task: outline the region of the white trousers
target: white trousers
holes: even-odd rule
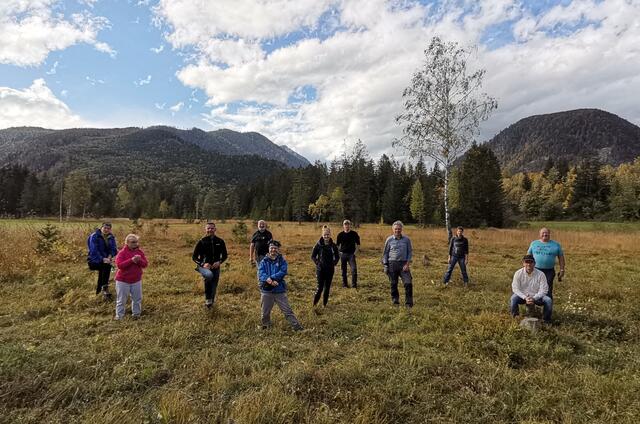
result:
[[[129,283],[118,281],[116,281],[116,318],[120,319],[124,317],[125,313],[126,305],[129,295],[131,295],[132,303],[132,312],[133,316],[139,316],[141,312],[142,290],[141,281],[134,283]]]

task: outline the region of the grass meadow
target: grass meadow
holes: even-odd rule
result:
[[[276,307],[273,312],[274,327],[267,331],[259,330],[260,304],[254,269],[248,262],[248,244],[233,238],[233,222],[218,222],[218,235],[225,239],[231,257],[223,266],[215,309],[203,308],[203,289],[190,258],[194,243],[202,234],[202,225],[171,221],[168,228],[147,220],[137,231],[150,263],[143,279],[143,316],[136,320],[114,321],[114,303],[106,303],[94,294],[96,276],[86,267],[86,237],[96,223],[57,223],[63,236],[49,255],[36,255],[37,232],[45,221],[10,221],[0,222],[0,423],[545,423],[637,423],[640,418],[640,232],[637,227],[573,228],[546,222],[565,251],[568,266],[564,282],[555,284],[554,326],[533,334],[519,326],[508,314],[511,278],[531,240],[537,238],[538,224],[520,230],[469,229],[471,287],[463,289],[458,269],[448,289],[439,284],[446,266],[447,244],[444,229],[405,227],[405,232],[413,241],[415,259],[413,267],[415,308],[391,307],[388,282],[379,265],[382,246],[392,228],[374,224],[358,227],[363,243],[359,258],[359,290],[342,288],[338,271],[334,279],[329,306],[314,313],[311,303],[315,287],[314,267],[308,256],[321,231],[315,224],[269,223],[275,238],[284,242],[282,250],[289,263],[289,300],[306,331],[293,333]],[[132,225],[128,220],[115,220],[113,229],[120,247]],[[424,254],[431,258],[428,267],[423,262]],[[340,227],[333,223],[334,237]]]

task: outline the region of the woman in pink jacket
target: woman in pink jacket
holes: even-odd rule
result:
[[[128,234],[125,239],[125,246],[118,253],[115,259],[115,263],[118,268],[115,278],[116,282],[116,312],[115,319],[120,320],[124,318],[126,305],[129,294],[131,295],[132,303],[132,314],[134,319],[139,318],[141,313],[142,290],[141,283],[143,268],[147,268],[148,262],[144,253],[139,247],[139,237],[134,234]]]

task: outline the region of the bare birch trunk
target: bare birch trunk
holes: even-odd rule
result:
[[[449,210],[448,199],[449,173],[450,165],[446,164],[444,168],[444,198],[445,220],[445,224],[447,232],[447,240],[450,241],[452,236]]]

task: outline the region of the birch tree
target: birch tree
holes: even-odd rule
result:
[[[449,173],[456,158],[465,152],[478,133],[479,124],[488,118],[493,110],[497,108],[497,101],[481,90],[485,70],[481,69],[471,73],[466,68],[472,51],[463,48],[454,42],[444,42],[438,37],[434,37],[424,52],[425,59],[422,65],[415,71],[410,84],[403,92],[403,101],[404,111],[395,117],[397,124],[402,125],[403,136],[393,141],[393,145],[403,148],[411,157],[427,156],[443,168],[445,225],[449,239],[451,235],[451,228],[448,198]]]

